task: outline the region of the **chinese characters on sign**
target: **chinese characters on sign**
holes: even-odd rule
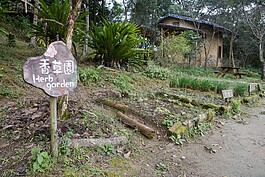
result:
[[[28,58],[23,68],[24,80],[32,85],[42,89],[49,95],[55,97],[61,96],[67,94],[74,89],[77,85],[77,65],[75,60],[73,56],[70,51],[64,43],[60,41],[58,41],[50,44],[48,48],[45,53],[41,56]]]

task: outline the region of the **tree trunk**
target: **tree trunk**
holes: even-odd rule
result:
[[[204,42],[204,46],[205,58],[204,68],[206,71],[207,67],[208,59],[208,55],[206,46],[206,42]]]
[[[69,0],[69,12],[67,20],[65,38],[67,47],[68,47],[71,52],[72,45],[72,41],[74,26],[75,21],[78,16],[78,13],[81,7],[82,0],[78,0],[74,1],[75,3],[71,0]],[[58,113],[60,118],[67,118],[67,114],[68,115],[66,110],[67,110],[68,99],[68,95],[64,95],[66,96],[59,97],[58,104]]]
[[[37,25],[38,18],[37,13],[38,13],[38,9],[36,7],[40,7],[39,6],[39,0],[35,0],[35,4],[36,8],[35,6],[34,8],[33,21],[33,25]],[[37,30],[33,30],[33,35],[30,40],[30,45],[34,46],[35,48],[36,46],[36,35],[34,34],[36,31]]]
[[[81,58],[84,58],[88,51],[88,38],[89,36],[87,35],[87,31],[86,33],[85,44],[84,42],[82,53]],[[86,17],[86,31],[90,30],[89,29],[89,13]],[[86,0],[86,7],[85,11],[88,12],[89,12],[89,0]]]
[[[233,33],[230,40],[229,58],[229,64],[231,62],[232,67],[235,67],[235,63],[233,53],[233,47],[234,39],[235,37]]]
[[[264,51],[263,36],[265,35],[259,37],[259,57],[262,64],[262,68],[261,79],[264,80],[265,80],[265,64],[264,55]]]
[[[127,21],[127,19],[128,17],[127,18],[128,14],[127,16],[128,12],[128,6],[127,8],[125,0],[123,0],[124,11],[124,15],[125,19],[123,20]]]

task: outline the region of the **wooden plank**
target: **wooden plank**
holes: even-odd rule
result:
[[[225,99],[232,98],[233,96],[233,91],[231,90],[222,90],[222,98]]]

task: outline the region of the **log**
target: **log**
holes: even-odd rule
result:
[[[149,139],[150,139],[154,138],[155,134],[155,130],[154,130],[151,128],[133,119],[119,111],[117,113],[118,118],[119,117],[120,117],[122,122],[127,125],[133,128],[137,128],[140,132],[141,133]]]
[[[82,147],[91,147],[104,146],[105,144],[109,144],[113,146],[124,145],[128,143],[128,139],[124,136],[120,136],[120,137],[107,138],[91,139],[69,139],[68,146],[71,147],[77,147],[75,146]]]
[[[120,102],[118,102],[106,99],[97,99],[96,102],[101,103],[108,106],[112,107],[120,111],[125,112],[130,108],[126,105]]]

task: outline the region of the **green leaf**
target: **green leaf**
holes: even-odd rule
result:
[[[48,152],[44,151],[46,152],[42,152],[40,155],[44,158],[49,158]]]
[[[40,154],[39,156],[38,154],[37,160],[38,164],[42,164],[43,160],[43,156]]]
[[[35,172],[39,171],[40,168],[38,163],[36,162],[34,162],[33,165],[33,171]]]

